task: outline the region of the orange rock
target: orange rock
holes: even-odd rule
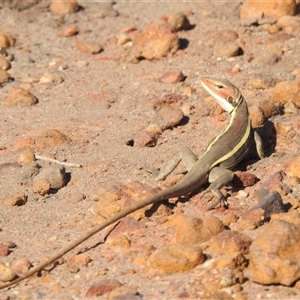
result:
[[[27,197],[24,193],[20,193],[12,197],[4,199],[2,202],[4,205],[13,206],[21,206],[27,203]]]
[[[296,4],[295,0],[276,0],[272,1],[258,0],[249,0],[241,7],[240,14],[240,18],[256,18],[258,19],[262,17],[268,17],[277,19],[285,15],[295,15],[296,11]]]
[[[6,266],[4,263],[0,262],[0,281],[7,282],[13,280],[16,274],[15,273],[11,268]]]
[[[78,9],[78,5],[77,0],[52,0],[49,8],[51,13],[56,14],[62,14],[64,15],[73,13],[77,11]]]
[[[292,285],[297,280],[300,278],[300,253],[299,249],[300,239],[300,225],[296,225],[280,220],[274,220],[267,224],[264,225],[259,232],[257,237],[250,246],[248,275],[250,280],[263,284],[282,284],[288,286]]]
[[[38,99],[32,94],[29,91],[22,88],[15,88],[13,89],[12,89],[5,100],[4,104],[7,106],[30,106],[38,103]]]
[[[5,32],[1,30],[0,31],[0,48],[6,48],[14,45],[15,41],[11,36],[10,34]]]
[[[93,42],[83,41],[85,40],[79,39],[77,38],[75,41],[75,46],[78,51],[82,53],[95,54],[99,53],[102,51],[102,47],[98,44]]]
[[[133,56],[138,59],[146,59],[150,60],[157,59],[164,57],[170,54],[174,54],[179,48],[179,39],[176,33],[172,32],[172,26],[165,21],[161,20],[157,20],[150,23],[143,32],[136,37],[133,42]]]
[[[61,132],[55,129],[50,129],[41,133],[35,140],[37,147],[42,148],[53,147],[59,145],[61,145],[65,143],[69,143],[70,141],[70,139],[65,135]]]
[[[9,72],[8,74],[5,70],[1,69],[0,70],[0,84],[7,82],[8,82],[11,77],[10,78]]]
[[[227,230],[211,238],[208,242],[209,248],[209,252],[220,254],[227,254],[231,253],[240,252],[243,254],[248,254],[251,243],[252,242],[250,238],[246,235],[235,231]]]
[[[58,34],[61,37],[68,37],[78,34],[79,31],[77,27],[71,26],[67,26],[69,27],[65,27],[60,30]]]
[[[270,95],[276,106],[278,104],[284,105],[286,104],[291,100],[298,107],[300,107],[300,97],[296,97],[300,91],[300,79],[296,79],[293,81],[283,81],[279,83],[270,91]]]
[[[187,17],[184,13],[180,12],[178,13],[174,13],[168,17],[168,22],[172,27],[174,31],[187,30],[188,30],[192,27]]]
[[[186,244],[199,244],[204,242],[208,240],[213,236],[223,231],[224,230],[224,226],[220,220],[216,217],[212,216],[206,216],[201,219],[197,218],[188,217],[183,214],[178,214],[165,223],[166,226],[170,226],[176,228],[176,236],[175,238],[177,243]]]
[[[298,156],[294,158],[290,167],[288,171],[287,172],[288,175],[291,176],[295,176],[299,178],[300,178],[300,156]]]
[[[179,244],[173,244],[157,250],[152,254],[150,255],[149,260],[145,263],[147,263],[149,268],[157,270],[163,273],[185,272],[192,269],[198,265],[204,262],[204,256],[200,248],[195,246]]]
[[[79,254],[71,257],[68,257],[66,260],[66,262],[70,264],[74,264],[83,266],[87,266],[91,260],[91,259],[87,254],[83,253]]]
[[[10,62],[2,55],[0,55],[0,69],[4,70],[8,70],[10,67]]]

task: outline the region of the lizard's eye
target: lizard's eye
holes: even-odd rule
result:
[[[225,87],[223,85],[219,84],[217,84],[216,87],[217,89],[221,90]]]
[[[227,103],[228,101],[231,105],[233,102],[233,97],[229,96],[226,100],[227,100]]]

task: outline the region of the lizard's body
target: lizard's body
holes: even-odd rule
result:
[[[202,86],[207,90],[230,115],[230,119],[227,126],[222,133],[213,139],[204,152],[198,159],[193,154],[191,157],[194,163],[185,176],[177,183],[173,186],[159,192],[124,209],[101,224],[96,226],[80,238],[58,253],[54,257],[32,269],[24,276],[17,279],[11,282],[0,286],[0,289],[10,286],[17,283],[41,270],[98,232],[129,214],[149,205],[165,199],[186,195],[199,189],[204,183],[209,182],[211,183],[207,190],[211,191],[220,201],[224,204],[224,199],[219,189],[232,180],[233,176],[231,169],[245,157],[249,151],[250,145],[254,138],[254,134],[249,116],[246,102],[238,89],[226,80],[210,78],[203,78],[201,81]],[[158,178],[163,178],[171,172],[177,165],[182,158],[180,154],[164,174],[161,173]]]

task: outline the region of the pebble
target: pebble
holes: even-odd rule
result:
[[[34,105],[38,103],[38,99],[31,93],[27,90],[23,88],[18,87],[13,89],[9,92],[9,93],[4,102],[5,105],[11,107],[16,106],[20,106],[22,107]]]
[[[78,51],[82,53],[95,54],[99,53],[103,50],[101,46],[98,44],[93,42],[89,42],[81,39],[76,38],[78,39],[75,39],[75,46]]]
[[[277,20],[277,26],[280,28],[282,28],[289,33],[295,32],[299,31],[300,27],[300,18],[297,16],[290,16],[286,15],[281,17]]]
[[[181,81],[184,81],[185,77],[182,72],[183,71],[170,71],[172,72],[167,72],[162,75],[159,79],[159,82],[171,84],[173,84],[177,83]]]
[[[192,269],[198,265],[204,262],[205,258],[203,253],[199,246],[182,244],[172,244],[161,248],[152,253],[146,262],[147,268],[157,270],[160,272],[165,274],[179,272],[184,272],[188,271]]]
[[[86,254],[84,253],[83,253],[70,257],[67,258],[66,261],[69,264],[73,264],[83,266],[88,266],[88,264],[92,261],[90,257]]]
[[[295,177],[293,176],[300,178],[300,156],[297,156],[292,159],[292,162],[288,170],[287,169],[287,174],[291,177]]]
[[[263,16],[265,17],[277,19],[283,16],[288,15],[295,15],[296,11],[296,2],[292,0],[293,1],[287,1],[277,0],[270,2],[262,0],[258,1],[256,0],[249,0],[243,4],[240,10],[240,16],[242,19],[247,18],[254,18],[259,19]]]
[[[39,79],[39,83],[43,84],[44,83],[50,83],[59,84],[63,82],[64,80],[62,76],[58,73],[46,73]]]
[[[223,224],[219,218],[212,216],[205,216],[201,219],[199,218],[189,217],[181,213],[174,216],[164,225],[172,227],[176,229],[176,235],[175,237],[176,243],[183,244],[197,244],[202,243],[208,241],[212,237],[220,233],[225,229]]]
[[[33,150],[28,148],[29,149],[25,149],[22,153],[19,154],[18,160],[18,164],[22,165],[27,164],[29,164],[35,161],[36,160],[34,154]]]
[[[8,70],[10,67],[10,62],[2,55],[0,55],[0,69],[4,70]]]
[[[32,266],[31,262],[28,259],[24,258],[22,259],[20,259],[16,260],[12,266],[12,268],[18,276],[22,276],[26,274]]]
[[[252,240],[246,235],[232,230],[226,230],[213,237],[208,241],[208,246],[210,247],[206,250],[208,251],[215,254],[215,253],[219,255],[227,254],[239,252],[245,255],[249,253],[249,248],[251,244]]]
[[[186,15],[182,12],[177,12],[179,13],[174,13],[168,17],[168,22],[172,27],[174,31],[188,30],[192,28],[192,27]]]
[[[300,238],[300,225],[295,225],[282,220],[271,220],[270,224],[265,224],[261,229],[250,247],[249,256],[249,261],[248,276],[250,280],[262,284],[282,284],[290,287],[294,282],[300,278],[300,254],[299,250]]]
[[[90,286],[87,291],[85,295],[85,297],[89,297],[88,298],[92,297],[99,296],[110,293],[112,291],[117,288],[122,286],[122,285],[119,281],[112,279],[104,279]]]
[[[12,280],[13,280],[16,275],[14,271],[9,267],[7,267],[4,263],[0,262],[0,281],[7,282],[11,281]]]
[[[0,245],[0,256],[8,256],[10,252],[8,245]]]
[[[279,106],[276,106],[272,100],[266,99],[264,100],[259,101],[258,105],[259,107],[262,111],[266,119],[268,119],[274,116],[279,115],[281,111]]]
[[[229,43],[221,44],[217,43],[214,48],[214,55],[218,57],[233,57],[238,55],[242,53],[242,50],[238,44],[239,43],[233,42],[227,42]]]
[[[264,114],[262,110],[259,106],[255,105],[253,105],[248,108],[251,119],[252,127],[255,128],[263,126],[264,123],[266,119]]]
[[[287,104],[290,100],[298,107],[300,107],[300,99],[299,95],[300,91],[300,79],[296,78],[295,80],[291,81],[282,81],[277,84],[272,90],[271,88],[269,95],[275,104],[276,105],[283,105]]]
[[[271,216],[271,215],[283,212],[285,212],[285,208],[281,197],[278,192],[274,191],[271,191],[258,203],[253,207],[249,209],[249,211],[257,209],[262,209],[264,212],[264,218],[268,220]]]
[[[166,106],[165,106],[160,109],[159,109],[158,113],[164,122],[162,127],[163,127],[164,131],[166,129],[171,129],[175,127],[183,120],[184,116],[184,115],[181,109],[177,108],[173,108]]]
[[[65,168],[61,166],[53,166],[44,169],[36,176],[33,179],[32,188],[33,186],[33,192],[42,195],[48,194],[50,190],[57,190],[65,186],[67,182],[67,177]]]
[[[35,140],[35,143],[38,148],[43,148],[54,147],[58,145],[61,145],[65,143],[69,143],[70,141],[70,139],[64,134],[58,130],[54,129],[48,129],[40,134]]]
[[[176,33],[174,33],[170,24],[163,20],[158,20],[152,22],[146,27],[144,31],[137,35],[133,42],[132,52],[133,56],[137,59],[145,59],[149,60],[158,59],[169,55],[173,55],[179,48],[179,39]]]
[[[14,37],[13,39],[12,37],[9,33],[3,32],[5,31],[0,30],[0,48],[7,48],[14,45],[15,41]]]
[[[157,141],[157,137],[156,135],[146,131],[142,130],[135,134],[133,138],[134,142],[134,146],[141,147],[153,147],[156,145]]]
[[[18,193],[20,194],[16,194],[15,196],[4,199],[2,202],[4,205],[13,206],[21,206],[26,204],[27,200],[27,195],[26,195],[23,193]]]
[[[75,13],[78,9],[78,5],[77,0],[67,0],[69,1],[61,0],[52,0],[49,8],[50,12],[54,14],[61,14],[63,15]]]
[[[9,81],[11,77],[9,73],[8,73],[4,70],[1,68],[0,71],[0,84],[1,84],[5,83]]]
[[[248,82],[248,87],[254,89],[266,89],[267,87],[267,86],[263,79],[257,78],[251,78]]]
[[[68,26],[63,28],[58,32],[58,35],[61,37],[70,37],[78,34],[79,33],[79,29],[77,27],[73,26]]]
[[[116,36],[117,40],[117,44],[119,45],[123,45],[131,41],[131,38],[129,34],[125,33],[121,33]]]

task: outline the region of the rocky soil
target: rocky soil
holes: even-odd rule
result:
[[[41,1],[36,0],[0,2],[0,244],[0,283],[7,283],[53,255],[90,229],[128,205],[175,183],[186,170],[181,165],[161,184],[153,180],[153,174],[183,147],[189,147],[200,155],[212,138],[221,132],[229,117],[199,85],[201,76],[225,77],[238,87],[247,100],[253,126],[262,137],[265,149],[265,158],[260,160],[251,156],[237,166],[233,183],[222,191],[228,194],[229,208],[208,209],[213,200],[210,194],[199,193],[180,199],[170,199],[137,212],[123,219],[120,223],[97,234],[37,275],[1,292],[1,299],[234,299],[300,299],[300,137],[300,32],[299,1],[240,1],[163,2],[157,1],[147,2]]]

